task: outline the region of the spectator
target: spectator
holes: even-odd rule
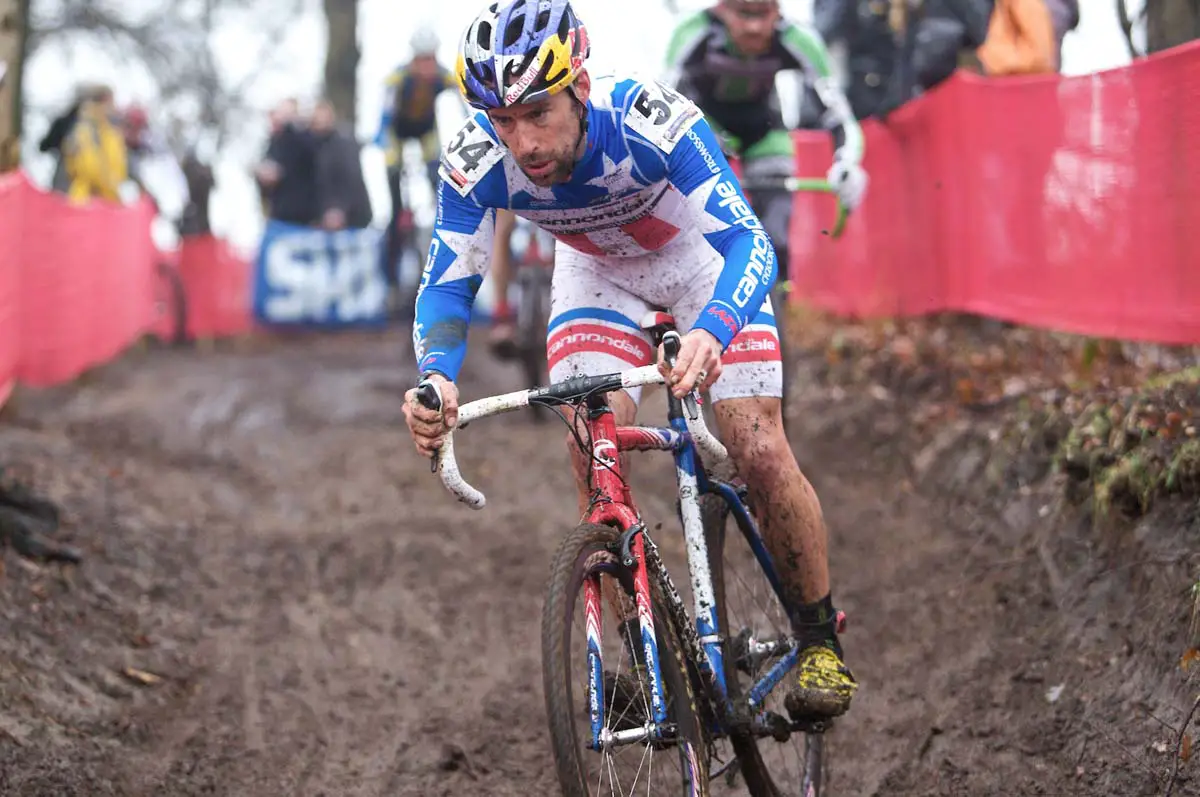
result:
[[[273,132],[265,158],[254,171],[267,205],[269,219],[311,227],[317,223],[319,213],[318,208],[316,176],[316,139],[299,118],[298,103],[293,99],[287,99],[277,108],[272,116]]]
[[[338,128],[335,111],[330,101],[322,100],[315,107],[311,123],[311,131],[317,143],[316,158],[316,184],[321,226],[331,230],[346,228],[366,228],[372,220],[372,210],[362,171],[359,146],[352,133]]]
[[[977,47],[984,41],[993,0],[815,0],[814,17],[818,29],[828,41],[841,43],[847,50],[847,97],[857,117],[881,116],[948,78],[957,67],[960,51]]]
[[[194,147],[189,147],[182,160],[181,167],[186,182],[188,198],[181,215],[179,233],[181,237],[205,235],[211,234],[209,214],[209,200],[211,192],[215,185],[215,179],[211,168],[199,158]]]
[[[142,106],[136,104],[129,106],[121,116],[121,125],[128,155],[128,169],[129,177],[143,192],[148,194],[143,181],[142,163],[145,158],[152,154],[152,148],[150,140],[148,114]]]
[[[156,133],[150,125],[148,112],[143,106],[135,104],[128,107],[121,115],[121,126],[128,155],[128,174],[131,184],[153,203],[156,212],[160,212],[160,204],[152,186],[164,194],[175,194],[182,190],[186,182],[177,160],[171,151],[166,138]]]
[[[91,198],[99,198],[114,202],[120,202],[120,186],[127,178],[127,154],[124,139],[115,116],[112,89],[106,86],[100,86],[91,91],[78,107],[76,119],[60,144],[66,175],[69,181],[67,193],[73,201],[85,201]]]
[[[98,86],[82,85],[77,88],[75,97],[68,108],[51,122],[50,127],[39,143],[39,152],[56,154],[56,166],[51,185],[53,190],[63,193],[68,192],[70,181],[66,172],[63,154],[63,144],[75,125],[81,104],[97,90]]]
[[[886,0],[814,0],[814,24],[828,44],[842,44],[846,52],[846,96],[857,119],[862,119],[875,115],[884,106],[890,86],[897,52],[895,36],[889,24],[889,6]]]
[[[1045,0],[996,0],[995,8],[991,18],[986,39],[978,49],[977,54],[986,74],[994,76],[1053,73],[1058,71],[1058,58],[1056,52],[1054,24]]]
[[[1045,0],[1053,23],[1055,42],[1055,61],[1057,70],[1061,72],[1062,64],[1061,54],[1063,41],[1068,32],[1078,27],[1080,20],[1080,12],[1078,0]]]

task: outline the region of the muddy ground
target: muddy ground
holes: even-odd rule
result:
[[[542,702],[538,636],[542,591],[552,550],[577,514],[558,427],[513,416],[477,424],[460,436],[462,469],[490,495],[487,510],[476,514],[454,502],[412,451],[402,427],[399,397],[414,375],[399,335],[355,334],[260,342],[208,352],[142,351],[61,389],[22,393],[0,425],[0,463],[15,465],[66,512],[58,538],[85,551],[81,567],[35,564],[7,551],[0,589],[0,795],[539,795],[556,793]],[[831,531],[835,598],[852,620],[844,643],[862,687],[852,712],[832,733],[832,795],[1162,794],[1177,735],[1195,690],[1178,664],[1187,636],[1200,521],[1193,505],[1170,500],[1136,523],[1101,523],[1063,502],[1053,476],[1024,484],[992,450],[1003,417],[980,413],[915,433],[908,422],[920,401],[893,384],[848,391],[829,378],[820,356],[804,356],[797,370],[795,449],[821,497]],[[672,527],[671,471],[665,459],[640,465],[642,510]],[[477,347],[464,382],[466,397],[520,386],[517,371],[489,361]],[[1175,794],[1200,793],[1192,763],[1183,763]]]

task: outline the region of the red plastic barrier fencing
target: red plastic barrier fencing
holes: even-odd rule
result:
[[[154,248],[149,231],[153,211],[148,202],[131,207],[95,202],[79,205],[68,203],[63,196],[39,191],[23,177],[2,216],[10,214],[14,203],[18,206],[19,228],[14,239],[18,269],[20,355],[16,375],[20,381],[39,387],[73,379],[88,368],[110,360],[139,336],[151,319],[153,290]]]
[[[18,192],[22,191],[23,179],[19,174],[0,175],[0,406],[4,403],[14,386],[20,354],[19,284],[18,279],[19,260],[17,256],[20,246],[16,244],[22,224],[22,206],[17,199]]]
[[[44,192],[32,185],[23,173],[0,176],[0,405],[17,381],[40,387],[72,380],[88,368],[109,361],[146,332],[170,328],[170,319],[159,317],[155,301],[164,293],[157,263],[174,261],[184,281],[192,334],[213,335],[237,334],[250,328],[250,265],[233,254],[224,243],[212,238],[189,239],[177,257],[156,250],[149,231],[154,212],[148,200],[131,207],[99,202],[71,204],[61,195]]]
[[[989,79],[962,73],[893,115],[886,123],[866,123],[868,196],[837,242],[819,233],[833,222],[835,203],[829,195],[797,194],[790,233],[790,275],[800,297],[828,310],[854,316],[905,316],[945,310],[967,311],[1027,324],[1098,336],[1190,344],[1200,343],[1200,246],[1188,228],[1200,218],[1200,44],[1192,44],[1136,62],[1130,67],[1087,76]],[[822,175],[828,166],[831,145],[827,134],[796,133],[798,175]]]
[[[185,238],[181,246],[178,268],[187,295],[188,333],[194,337],[212,337],[243,334],[252,330],[251,295],[251,265],[247,260],[237,255],[225,241],[209,236]]]

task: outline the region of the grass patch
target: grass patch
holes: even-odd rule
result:
[[[1068,477],[1068,497],[1076,501],[1091,500],[1097,520],[1119,515],[1132,519],[1146,514],[1160,495],[1176,494],[1188,497],[1200,495],[1200,397],[1189,375],[1182,372],[1136,392],[1093,397],[1088,403],[1066,401],[1052,409],[1041,421],[1042,427],[1059,429],[1058,442],[1053,454],[1053,468]]]

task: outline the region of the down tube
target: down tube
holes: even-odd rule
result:
[[[686,446],[675,453],[675,460],[680,500],[680,507],[693,595],[695,620],[701,644],[723,695],[727,694],[722,646],[720,640],[713,585],[701,512],[695,450],[694,446]],[[685,419],[680,417],[671,419],[671,426],[682,433],[687,432]]]

